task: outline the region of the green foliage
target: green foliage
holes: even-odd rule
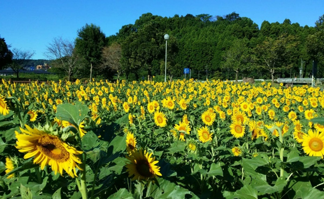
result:
[[[106,42],[105,35],[100,29],[100,27],[93,24],[88,25],[87,23],[85,26],[81,28],[78,32],[78,36],[76,39],[75,47],[76,51],[80,56],[82,58],[86,61],[88,70],[87,71],[89,75],[89,69],[90,71],[90,80],[93,71],[94,75],[99,75],[101,71],[98,69],[100,61],[101,60],[102,50]]]
[[[9,49],[8,45],[6,43],[4,38],[0,38],[0,70],[2,69],[8,64],[12,61],[13,54]]]

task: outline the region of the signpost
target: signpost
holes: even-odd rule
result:
[[[184,68],[185,80],[186,78],[186,74],[190,74],[190,79],[191,77],[191,73],[189,72],[191,72],[190,68]]]

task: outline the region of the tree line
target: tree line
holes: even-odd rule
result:
[[[320,16],[313,27],[301,26],[297,23],[292,23],[288,18],[281,22],[271,23],[264,21],[260,27],[249,18],[241,17],[234,12],[224,16],[214,16],[207,14],[194,15],[188,14],[184,16],[162,17],[148,13],[141,15],[134,23],[122,26],[118,33],[107,37],[97,25],[87,24],[77,31],[77,37],[73,42],[59,38],[54,38],[47,47],[47,57],[52,60],[52,70],[69,78],[96,77],[112,79],[123,77],[129,80],[138,80],[153,76],[164,75],[166,42],[164,38],[165,33],[170,36],[167,42],[167,72],[168,78],[182,78],[184,68],[191,68],[191,77],[198,79],[212,78],[219,79],[236,79],[246,77],[262,78],[289,77],[297,76],[308,77],[312,71],[312,65],[316,63],[318,70],[317,77],[324,77],[324,54],[324,15]],[[1,66],[8,65],[8,61],[5,55],[0,51]],[[4,42],[3,37],[0,44],[2,52]]]

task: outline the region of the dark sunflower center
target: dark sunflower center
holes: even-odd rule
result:
[[[321,151],[323,148],[323,143],[321,139],[317,138],[312,138],[309,143],[309,147],[314,151]]]
[[[238,125],[236,126],[235,127],[235,132],[238,133],[242,133],[242,127]]]
[[[206,122],[210,122],[211,120],[210,116],[207,115],[205,118]]]
[[[163,123],[163,118],[160,116],[157,117],[158,123]]]
[[[210,139],[209,138],[209,133],[205,131],[202,133],[203,138],[206,140]]]
[[[132,151],[135,147],[135,144],[133,139],[130,139],[129,142],[128,146]]]
[[[179,129],[179,131],[185,131],[186,133],[186,127],[185,126],[181,126]]]
[[[153,176],[153,172],[150,166],[148,161],[146,160],[139,160],[136,165],[136,169],[138,173],[142,176],[146,178],[149,178]]]
[[[40,147],[42,152],[47,156],[57,161],[62,162],[66,161],[68,160],[70,156],[68,151],[66,150],[62,144],[62,143],[58,138],[54,137],[47,136],[43,136],[39,141],[39,147]]]

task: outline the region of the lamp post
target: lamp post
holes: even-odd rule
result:
[[[167,63],[167,40],[169,39],[169,35],[167,34],[165,34],[164,37],[165,41],[166,40],[165,55],[165,83],[166,81],[166,77]]]

